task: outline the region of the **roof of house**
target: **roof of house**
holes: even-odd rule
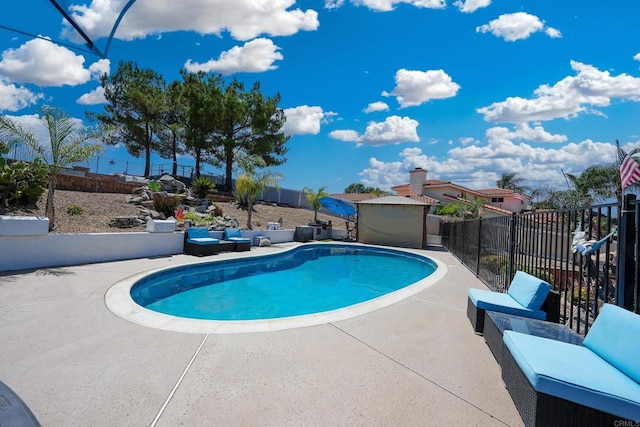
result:
[[[336,193],[334,194],[330,194],[330,197],[336,198],[352,202],[357,202],[374,198],[377,198],[377,196],[373,194],[369,193]]]
[[[356,203],[360,205],[361,204],[398,205],[409,205],[424,206],[428,206],[435,203],[427,203],[418,199],[417,197],[393,196],[385,196],[374,199],[371,199],[358,202]],[[437,203],[439,202],[434,199],[430,199]]]
[[[483,209],[506,215],[511,215],[512,213],[511,211],[494,206],[486,204],[484,204]],[[460,197],[453,196],[445,194],[444,193],[444,198],[455,201],[465,203],[469,203],[472,201],[471,200]]]

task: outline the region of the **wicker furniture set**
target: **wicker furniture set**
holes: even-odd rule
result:
[[[510,303],[504,310],[498,304],[482,314],[484,338],[502,369],[502,379],[516,407],[526,426],[605,426],[640,425],[640,363],[637,358],[640,353],[640,316],[622,308],[609,304],[604,305],[584,340],[565,326],[527,316],[528,311],[513,313]],[[469,319],[477,333],[477,310],[468,310]],[[544,290],[539,293],[531,287],[528,294],[532,300],[545,294]],[[541,288],[551,289],[545,282],[537,279]],[[536,281],[528,279],[530,285]],[[470,294],[470,304],[474,304]],[[516,293],[516,298],[523,296]]]

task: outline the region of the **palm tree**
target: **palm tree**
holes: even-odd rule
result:
[[[522,194],[530,191],[530,188],[526,186],[522,186],[521,184],[525,179],[519,176],[515,173],[503,173],[502,178],[496,182],[498,188],[511,190],[518,193]]]
[[[101,132],[80,127],[74,119],[58,108],[45,105],[40,110],[42,124],[47,128],[49,135],[49,145],[42,144],[33,130],[26,129],[15,120],[5,116],[0,118],[0,138],[12,144],[23,144],[34,150],[38,158],[45,163],[48,173],[48,191],[45,212],[49,220],[49,231],[53,230],[55,226],[54,194],[58,173],[67,166],[73,163],[85,162],[92,156],[98,154],[102,145],[89,143],[101,137]]]
[[[236,196],[247,202],[247,228],[252,230],[252,219],[253,203],[267,187],[272,186],[278,187],[277,175],[268,171],[266,171],[261,173],[245,174],[238,176],[235,182],[235,190]]]
[[[307,199],[311,204],[314,209],[314,222],[317,222],[317,213],[321,206],[320,199],[329,195],[326,191],[326,186],[321,186],[316,193],[310,187],[304,187],[302,191],[305,195]]]

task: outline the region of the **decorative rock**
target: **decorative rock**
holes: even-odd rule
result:
[[[146,223],[137,217],[133,216],[121,216],[115,218],[111,220],[109,225],[113,227],[120,228],[132,228]]]

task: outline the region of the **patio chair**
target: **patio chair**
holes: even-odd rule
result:
[[[615,305],[604,304],[599,314],[586,336],[582,346],[512,331],[505,331],[503,339],[505,347],[502,364],[502,379],[514,403],[526,426],[566,425],[571,426],[640,425],[640,365],[637,358],[640,353],[640,316]]]
[[[251,247],[251,239],[243,237],[239,228],[225,228],[224,233],[224,240],[232,242],[235,244],[235,252],[244,251],[249,251]]]
[[[191,255],[199,256],[214,255],[219,253],[221,248],[220,245],[220,240],[209,236],[209,230],[205,227],[189,227],[184,234],[184,253]]]
[[[467,315],[476,333],[481,334],[484,329],[484,319],[486,310],[496,311],[535,319],[552,321],[557,323],[559,321],[560,301],[559,293],[551,290],[550,284],[534,276],[522,271],[517,271],[510,285],[507,293],[487,291],[488,290],[468,289],[468,298]]]

